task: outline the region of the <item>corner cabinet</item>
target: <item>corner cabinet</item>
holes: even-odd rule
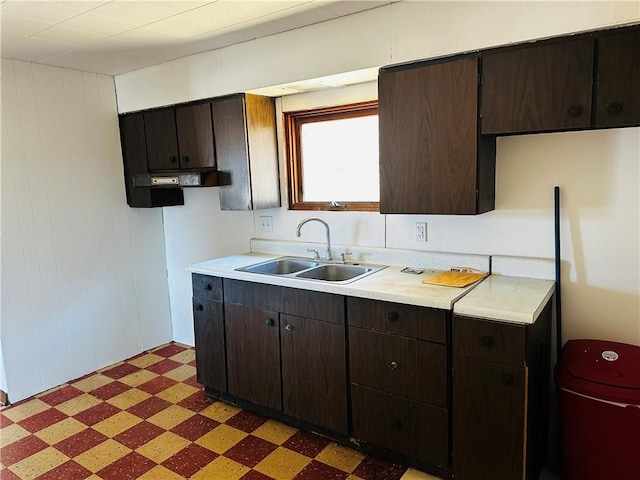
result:
[[[136,187],[134,183],[134,175],[150,173],[147,161],[147,149],[144,118],[143,112],[119,115],[120,134],[123,158],[126,196],[128,205],[132,207],[140,207],[147,208],[180,205],[184,205],[184,198],[182,189],[172,188],[153,189],[148,187]]]
[[[246,94],[233,95],[119,115],[127,200],[130,207],[158,207],[184,204],[184,197],[180,186],[219,186],[221,209],[226,210],[250,210],[280,207],[280,196],[274,100],[268,97]],[[197,173],[198,184],[191,179],[164,187],[154,186],[151,177],[165,176],[188,177]],[[136,185],[134,179],[137,175],[143,179]]]
[[[452,373],[453,391],[452,403],[453,437],[453,473],[455,478],[479,480],[512,480],[516,479],[537,480],[546,454],[550,359],[551,300],[533,325],[512,324],[456,315],[453,316],[453,369]]]
[[[281,207],[280,198],[274,100],[268,97],[246,94],[238,94],[213,100],[212,105],[213,119],[219,170],[231,173],[231,185],[221,187],[219,192],[221,210],[252,210]]]
[[[477,54],[419,63],[386,67],[380,70],[378,82],[379,96],[380,192],[380,213],[411,214],[477,214],[492,210],[495,202],[495,137],[479,137],[478,94],[479,63]]]

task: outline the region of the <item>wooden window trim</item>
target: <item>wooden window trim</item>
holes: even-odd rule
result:
[[[304,202],[302,188],[302,172],[300,136],[302,125],[315,122],[374,115],[378,115],[378,101],[369,101],[357,103],[284,113],[285,145],[287,162],[288,202],[290,210],[341,211],[379,211],[379,202],[343,202],[336,198],[339,206],[333,206],[328,202]]]

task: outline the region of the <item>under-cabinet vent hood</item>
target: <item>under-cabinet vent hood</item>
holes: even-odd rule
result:
[[[202,187],[230,185],[230,176],[227,172],[215,171],[200,171],[198,172],[176,172],[160,173],[138,174],[134,175],[134,187],[171,188],[196,187]]]

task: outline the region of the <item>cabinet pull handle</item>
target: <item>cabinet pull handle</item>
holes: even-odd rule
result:
[[[481,337],[481,345],[485,347],[490,347],[494,344],[494,340],[493,337],[488,335],[485,335]]]
[[[197,312],[198,311],[202,311],[204,310],[204,306],[201,304],[197,304],[195,308]]]
[[[568,110],[568,113],[570,117],[576,117],[580,116],[582,112],[582,108],[580,106],[576,105],[572,106],[570,106]]]
[[[388,315],[388,321],[393,322],[397,321],[399,317],[397,312],[390,312]]]
[[[509,374],[502,374],[501,379],[501,384],[505,386],[510,386],[514,384],[514,379],[513,375]]]
[[[391,361],[389,364],[389,368],[392,368],[390,369],[394,370],[398,368],[398,363],[394,361]]]
[[[623,108],[621,104],[617,102],[613,102],[608,105],[607,110],[610,115],[615,115],[620,114]]]
[[[205,285],[205,289],[208,291],[212,291],[213,289],[213,288],[212,284],[208,283]]]
[[[398,429],[399,431],[402,427],[402,424],[400,420],[393,420],[391,424],[391,427],[394,429]]]
[[[269,326],[273,326],[275,323],[273,319],[269,318],[268,317],[265,321],[265,325]]]
[[[177,157],[173,156],[170,156],[169,158],[169,162],[172,163],[176,163],[177,161]]]
[[[290,331],[294,330],[293,329],[292,325],[288,324],[285,326],[285,330]]]
[[[189,156],[184,156],[183,155],[182,160],[184,163],[188,163],[190,159],[189,160]]]

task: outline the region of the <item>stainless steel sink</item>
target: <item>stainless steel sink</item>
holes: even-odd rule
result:
[[[346,264],[312,260],[300,257],[283,257],[272,260],[265,261],[244,267],[238,268],[235,270],[258,274],[292,278],[304,280],[339,283],[350,283],[370,274],[374,273],[387,267],[386,266],[354,263]]]
[[[326,264],[300,273],[296,275],[296,278],[303,278],[326,281],[332,282],[350,280],[356,277],[372,272],[373,269],[368,267],[344,264]]]
[[[283,258],[264,262],[240,269],[239,270],[255,273],[274,275],[286,275],[302,271],[319,265],[318,262],[308,260],[300,259]]]

